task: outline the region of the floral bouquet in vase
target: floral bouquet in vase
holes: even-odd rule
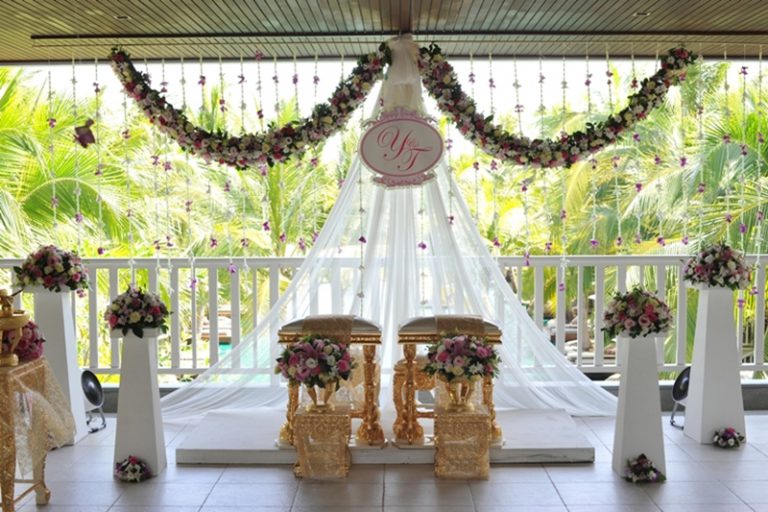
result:
[[[644,336],[654,333],[664,332],[671,325],[671,314],[668,305],[654,295],[635,286],[631,291],[624,293],[616,293],[606,307],[603,320],[604,324],[603,331],[608,333],[611,337],[623,335],[633,338]]]
[[[53,292],[72,291],[77,291],[78,295],[83,296],[84,290],[88,289],[88,281],[87,270],[83,265],[78,255],[73,252],[68,252],[51,245],[40,247],[37,251],[29,254],[21,266],[13,268],[16,280],[22,288],[38,286]]]
[[[356,364],[346,344],[324,337],[313,335],[309,335],[298,341],[286,346],[281,355],[276,361],[275,373],[279,373],[291,382],[305,385],[308,393],[312,400],[314,408],[328,407],[333,394],[339,387],[339,380],[348,380]],[[319,403],[315,387],[323,389],[323,402]]]
[[[475,382],[489,376],[493,377],[498,374],[500,359],[495,349],[483,338],[461,334],[450,336],[444,336],[436,343],[428,347],[428,362],[423,369],[425,373],[436,376],[445,382],[451,401],[450,408],[458,410],[471,408],[469,400]]]
[[[686,283],[694,286],[728,288],[734,290],[742,290],[750,287],[751,277],[751,269],[746,263],[743,253],[723,243],[719,243],[701,251],[686,262],[684,268],[684,279]]]
[[[158,295],[148,292],[144,292],[140,289],[131,286],[123,293],[119,295],[113,300],[104,313],[104,318],[112,331],[121,331],[124,336],[130,331],[139,338],[143,337],[144,329],[155,328],[163,332],[167,332],[167,325],[166,320],[169,315],[169,311]]]
[[[38,327],[33,321],[29,321],[21,330],[21,336],[15,347],[14,352],[21,361],[31,361],[37,359],[43,355],[43,344],[45,341]],[[2,341],[3,345],[12,347],[17,342],[16,338],[17,336],[15,331],[4,331]]]

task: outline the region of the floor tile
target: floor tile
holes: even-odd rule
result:
[[[568,507],[568,512],[659,512],[662,510],[655,505],[651,504],[638,505],[624,504],[604,505],[577,505]]]
[[[470,486],[476,507],[494,507],[512,504],[523,506],[561,505],[564,504],[552,483],[506,483],[484,482],[472,482]]]
[[[561,482],[611,482],[618,481],[622,478],[614,472],[611,463],[596,463],[590,464],[566,464],[546,465],[544,468],[551,480],[556,483]]]
[[[154,505],[126,506],[116,505],[109,509],[109,512],[198,512],[199,508],[198,506],[152,506]]]
[[[677,482],[668,480],[664,483],[645,487],[646,492],[656,504],[662,506],[669,504],[737,504],[741,503],[738,497],[720,482]]]
[[[63,482],[51,481],[46,483],[51,492],[51,496],[50,505],[60,506],[65,505],[94,506],[92,505],[113,505],[125,490],[125,486],[111,481],[98,483],[94,482],[78,482],[74,484],[70,482]]]
[[[294,503],[294,507],[308,508],[326,506],[350,507],[371,506],[378,507],[383,504],[382,499],[384,488],[383,484],[364,483],[349,485],[345,483],[315,482],[302,482],[299,486]]]
[[[742,503],[732,503],[730,504],[666,504],[662,506],[663,512],[744,512],[751,512],[753,509],[749,506]]]
[[[574,483],[559,482],[555,483],[558,492],[567,506],[578,505],[649,505],[653,503],[641,487],[622,480],[618,482]]]
[[[296,484],[297,480],[293,473],[293,468],[289,465],[275,465],[271,466],[240,466],[228,467],[224,469],[218,481],[220,483],[273,483]]]
[[[724,484],[727,488],[747,504],[768,504],[768,482],[733,481],[725,481]],[[768,476],[768,466],[762,472],[763,476]]]
[[[403,483],[386,484],[384,488],[384,505],[388,507],[463,507],[470,510],[473,506],[473,501],[469,486],[463,481],[437,481],[430,483],[411,484]]]
[[[115,505],[128,506],[200,506],[205,502],[214,484],[206,483],[165,483],[155,480],[151,480],[137,484],[126,484],[125,492],[120,497]]]
[[[290,507],[293,502],[297,487],[295,483],[286,484],[282,483],[217,483],[204,502],[205,506],[215,506],[222,507],[233,506]]]

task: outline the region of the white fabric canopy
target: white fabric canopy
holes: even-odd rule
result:
[[[270,370],[279,351],[276,333],[280,326],[294,319],[314,314],[357,314],[382,326],[383,386],[387,386],[394,363],[401,357],[397,342],[398,325],[412,317],[442,314],[477,314],[498,324],[502,331],[502,371],[494,391],[497,408],[564,409],[572,415],[615,415],[616,399],[565,359],[535,324],[512,291],[485,245],[444,158],[435,169],[436,178],[418,187],[390,189],[372,183],[373,176],[355,156],[337,200],[311,252],[269,314],[226,357],[191,383],[165,397],[162,402],[165,421],[194,421],[213,409],[279,405],[287,399],[284,384]],[[408,36],[390,41],[394,60],[383,85],[374,115],[399,106],[424,113],[422,88],[416,62],[418,49]],[[389,401],[386,389],[380,398],[382,403]],[[368,242],[359,242],[362,233]]]

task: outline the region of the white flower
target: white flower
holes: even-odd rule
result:
[[[317,360],[313,358],[310,358],[306,360],[306,363],[305,363],[308,368],[314,368],[318,366],[318,362]]]

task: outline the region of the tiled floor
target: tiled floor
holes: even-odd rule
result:
[[[38,508],[27,498],[18,511],[44,510],[51,512],[366,512],[372,511],[425,512],[605,512],[609,511],[636,512],[660,511],[733,512],[749,511],[768,512],[768,411],[748,414],[747,423],[748,445],[736,450],[724,450],[695,443],[665,422],[667,471],[669,479],[665,484],[633,485],[622,480],[611,471],[612,419],[577,419],[577,424],[596,446],[596,462],[592,464],[493,466],[489,481],[441,481],[434,478],[431,466],[354,466],[348,479],[342,482],[295,481],[289,466],[257,467],[228,466],[211,467],[174,465],[174,448],[185,432],[171,429],[167,430],[169,466],[159,477],[140,484],[123,484],[112,481],[111,470],[114,423],[112,419],[107,430],[90,436],[75,446],[52,452],[48,458],[47,480],[52,492],[51,505]]]

